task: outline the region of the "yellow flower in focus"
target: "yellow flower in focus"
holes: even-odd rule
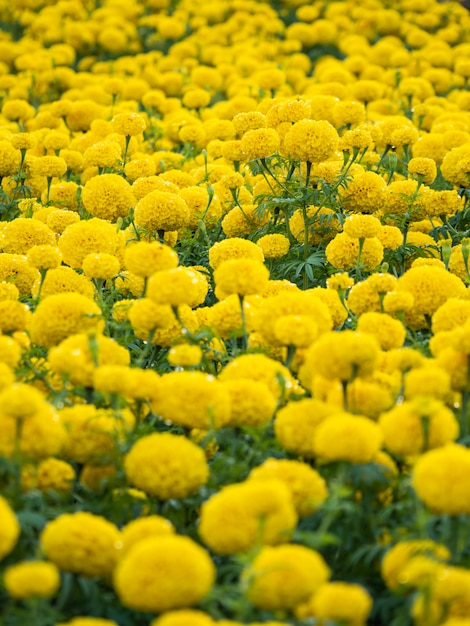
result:
[[[62,255],[60,251],[56,246],[44,244],[42,245],[35,245],[29,248],[26,253],[28,262],[31,266],[41,270],[47,270],[56,268],[62,263]]]
[[[354,463],[370,463],[382,446],[383,438],[382,431],[376,423],[365,417],[348,413],[338,413],[328,417],[319,424],[315,431],[313,443],[313,449],[320,462],[325,463],[343,461]]]
[[[326,246],[326,258],[331,265],[337,269],[349,270],[357,265],[358,261],[366,270],[372,271],[383,261],[384,249],[378,237],[371,237],[364,239],[361,251],[359,239],[350,237],[344,232],[336,235],[332,241]]]
[[[16,599],[41,598],[48,598],[54,596],[58,591],[60,584],[60,576],[59,571],[56,565],[52,563],[37,561],[23,561],[7,567],[4,574],[4,584],[6,589],[10,596]]]
[[[288,238],[281,234],[269,234],[260,238],[256,243],[263,250],[265,258],[269,258],[276,259],[281,258],[287,254],[290,248],[290,243]]]
[[[121,135],[128,136],[133,136],[138,135],[146,129],[147,123],[144,115],[139,113],[119,113],[114,116],[111,121],[112,129],[115,132]]]
[[[173,269],[178,266],[178,254],[170,247],[158,242],[149,242],[141,241],[127,246],[124,255],[124,262],[126,269],[139,276],[148,277],[157,272],[162,270]]]
[[[220,264],[214,272],[214,280],[218,288],[228,295],[235,293],[240,296],[244,296],[261,293],[266,289],[269,279],[269,270],[260,262],[256,260],[242,258],[225,261]]]
[[[205,597],[212,587],[215,577],[215,568],[209,555],[205,550],[188,537],[173,535],[146,538],[134,545],[124,556],[116,569],[113,582],[117,595],[124,606],[146,612],[160,612],[187,607],[197,604]],[[185,572],[184,578],[181,577],[181,571]]]
[[[319,553],[303,546],[294,544],[274,547],[263,547],[250,564],[242,573],[241,580],[246,589],[246,595],[250,602],[258,608],[271,611],[283,609],[292,609],[309,598],[314,593],[327,581],[330,575],[330,571],[323,558]]]
[[[171,348],[168,354],[168,362],[172,365],[182,367],[195,367],[200,364],[202,357],[202,350],[198,345],[185,343],[175,345]]]
[[[260,545],[288,542],[297,523],[297,516],[288,487],[278,479],[260,481],[252,480],[223,487],[202,504],[200,516],[199,533],[203,541],[216,553],[225,555],[242,553]]]
[[[338,146],[339,138],[336,129],[328,122],[324,120],[300,120],[292,125],[285,135],[283,145],[283,152],[291,157],[312,163],[316,163],[328,160],[333,156]]]
[[[223,240],[212,245],[209,250],[209,264],[215,271],[222,262],[233,259],[246,258],[256,260],[262,263],[264,260],[264,254],[262,248],[256,244],[248,240],[236,237]]]
[[[62,570],[75,573],[89,577],[101,577],[110,575],[117,562],[121,545],[120,532],[115,525],[104,518],[84,511],[80,511],[76,513],[64,513],[47,523],[40,536],[41,548],[46,557]]]
[[[190,214],[189,207],[183,198],[175,193],[171,193],[164,191],[156,190],[149,193],[138,201],[134,211],[135,224],[151,232],[160,231],[175,231],[185,226],[189,220]]]
[[[153,274],[148,281],[147,292],[147,296],[157,304],[178,307],[182,305],[187,305],[191,307],[195,307],[203,303],[208,290],[208,284],[204,276],[199,272],[188,267],[181,266],[174,268],[165,270],[161,270]]]
[[[121,264],[119,259],[114,255],[103,253],[93,253],[86,256],[83,261],[82,266],[83,271],[86,276],[93,279],[110,279],[115,277],[119,272]]]
[[[257,158],[262,159],[274,155],[279,150],[280,144],[280,138],[275,129],[267,128],[257,128],[248,130],[243,134],[240,147],[242,152],[247,156],[244,157],[248,160]]]
[[[437,170],[435,161],[433,159],[422,157],[415,157],[410,160],[408,164],[408,172],[411,176],[428,185],[431,185],[434,181],[437,175]]]
[[[120,175],[111,173],[95,176],[87,181],[82,190],[81,199],[85,208],[93,217],[114,222],[119,218],[123,218],[127,216],[129,211],[135,204],[135,198],[133,194],[131,185]]]
[[[343,232],[352,238],[359,239],[364,238],[379,237],[380,233],[382,229],[382,225],[378,219],[370,215],[356,214],[347,217],[343,224]]]

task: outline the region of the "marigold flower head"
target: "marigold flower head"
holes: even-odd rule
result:
[[[123,527],[121,537],[123,546],[122,549],[122,554],[126,553],[135,545],[140,541],[149,537],[172,534],[174,534],[175,530],[173,524],[165,518],[157,515],[152,515],[135,519],[128,523]]]
[[[406,329],[403,324],[386,313],[380,313],[372,311],[360,314],[357,326],[357,331],[370,334],[376,338],[382,350],[396,349],[402,347],[405,341],[406,335]]]
[[[83,271],[86,276],[93,279],[110,279],[115,277],[119,272],[121,264],[120,260],[114,255],[106,253],[91,253],[86,256],[83,261],[82,266]]]
[[[279,150],[280,144],[280,137],[276,130],[271,128],[257,128],[246,131],[242,137],[241,142],[241,149],[248,159],[260,158],[261,159],[271,156]]]
[[[203,303],[208,290],[208,283],[202,274],[188,267],[181,266],[170,269],[161,270],[156,272],[149,278],[147,288],[147,296],[157,304],[161,304],[173,306],[187,305],[193,307],[197,306]]]
[[[324,463],[340,461],[345,461],[353,463],[369,463],[380,449],[383,441],[383,435],[378,425],[368,418],[348,413],[338,413],[328,417],[319,424],[315,431],[313,443],[313,449],[320,462]]]
[[[230,410],[231,406],[229,393],[219,380],[202,372],[193,371],[173,372],[163,375],[160,379],[158,388],[152,400],[152,406],[155,413],[159,415],[165,420],[169,420],[176,424],[194,428],[207,428],[211,426],[219,428],[227,424],[230,419]]]
[[[189,207],[183,198],[176,194],[158,190],[150,192],[139,200],[135,208],[135,224],[151,232],[160,231],[174,231],[179,229],[186,225],[189,220],[190,214]]]
[[[203,450],[184,437],[165,433],[156,433],[141,438],[133,446],[124,458],[124,465],[127,477],[131,484],[149,494],[156,496],[162,500],[174,498],[183,498],[197,491],[208,479],[209,471]]]
[[[349,237],[358,239],[376,237],[378,238],[382,229],[382,225],[378,219],[370,215],[355,214],[347,217],[343,224],[343,232],[347,234]]]
[[[373,213],[378,210],[382,209],[388,198],[388,189],[385,180],[380,176],[373,172],[368,171],[356,173],[346,187],[339,188],[339,193],[340,199],[344,207],[348,212]]]
[[[336,581],[327,583],[321,586],[311,598],[306,606],[300,606],[299,608],[303,617],[312,616],[320,620],[340,622],[352,626],[363,626],[366,622],[372,608],[372,599],[369,593],[360,585]]]
[[[229,238],[222,241],[214,243],[209,250],[209,263],[214,270],[224,261],[232,259],[244,258],[248,258],[264,262],[264,253],[260,246],[248,240],[239,238]]]
[[[48,598],[54,596],[58,590],[60,585],[60,576],[59,571],[56,565],[52,563],[37,561],[22,561],[10,566],[6,568],[4,575],[4,584],[6,589],[10,596],[16,599],[37,598]]]
[[[83,155],[83,163],[85,168],[92,167],[105,168],[109,168],[113,169],[118,166],[122,158],[122,150],[121,145],[117,142],[106,139],[102,141],[98,141],[87,148]]]
[[[172,365],[182,367],[194,367],[200,364],[202,357],[202,349],[196,344],[182,343],[176,345],[171,348],[168,354],[168,362]]]
[[[131,185],[122,177],[116,174],[104,174],[94,177],[87,181],[82,190],[82,194],[81,198],[84,206],[89,213],[95,217],[111,221],[115,221],[120,217],[124,217],[128,214],[129,210],[135,203],[135,198],[132,192]]]
[[[35,245],[28,249],[26,255],[30,265],[40,270],[44,270],[53,269],[60,265],[62,260],[62,255],[59,249],[53,245],[44,244],[42,245]]]
[[[116,231],[116,226],[103,219],[95,218],[87,220],[82,220],[77,223],[72,224],[66,228],[59,239],[58,246],[62,253],[64,262],[72,268],[81,268],[84,258],[91,253],[102,253],[115,254],[120,249],[122,242],[120,233]]]
[[[399,542],[386,552],[381,564],[381,575],[388,588],[396,591],[400,585],[400,576],[403,569],[413,557],[423,555],[433,559],[437,562],[447,561],[450,557],[450,553],[446,546],[435,542],[431,540],[413,540]]]
[[[10,222],[6,223],[2,231],[2,241],[1,245],[3,252],[14,254],[26,254],[31,247],[38,245],[46,245],[55,246],[56,242],[56,237],[52,230],[46,225],[38,220],[19,217]]]
[[[350,269],[356,265],[358,261],[363,265],[365,269],[370,271],[376,268],[380,264],[383,259],[384,250],[380,240],[376,237],[371,237],[364,239],[360,257],[359,256],[360,244],[359,239],[348,236],[345,231],[336,235],[332,241],[327,245],[326,252],[327,259],[334,268],[346,270]]]
[[[41,548],[46,557],[62,570],[76,573],[87,577],[107,576],[111,573],[117,562],[121,545],[120,538],[120,533],[116,526],[103,517],[81,511],[76,513],[64,513],[47,523],[40,537]]]
[[[144,115],[139,113],[118,113],[112,118],[111,123],[113,131],[121,135],[128,136],[128,137],[138,135],[146,129],[147,123]]]
[[[294,158],[313,163],[325,161],[334,155],[338,145],[339,139],[336,129],[328,122],[324,120],[301,120],[293,124],[284,137],[283,148],[283,152]]]
[[[263,250],[265,258],[271,258],[276,259],[281,258],[287,254],[290,248],[290,243],[288,238],[281,234],[268,234],[260,238],[256,243]]]
[[[199,603],[211,589],[215,578],[215,568],[208,553],[188,537],[173,535],[164,535],[144,539],[133,546],[123,557],[115,571],[113,584],[122,604],[127,607],[146,612],[159,612],[188,607]],[[188,574],[181,580],[181,567]]]
[[[313,594],[327,581],[330,575],[330,571],[323,558],[319,553],[303,546],[293,545],[274,546],[263,547],[259,553],[247,568],[242,572],[242,580],[247,586],[246,594],[251,603],[256,607],[273,611],[283,609],[292,609],[309,598]]]
[[[0,527],[0,560],[9,554],[15,546],[20,534],[20,526],[15,514],[9,503],[4,497],[0,496],[0,515],[2,520],[2,524]]]
[[[216,286],[229,295],[235,293],[241,296],[245,296],[258,293],[262,293],[266,288],[269,278],[269,271],[264,264],[256,260],[244,258],[223,261],[214,272],[214,279]]]
[[[208,499],[201,507],[199,533],[203,541],[217,554],[237,554],[248,550],[260,544],[272,545],[288,541],[297,522],[297,516],[288,487],[278,479],[260,481],[252,480],[226,486]]]

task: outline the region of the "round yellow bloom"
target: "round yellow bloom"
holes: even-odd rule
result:
[[[122,554],[126,553],[135,545],[139,542],[150,537],[163,535],[174,534],[175,530],[173,524],[165,518],[157,515],[151,515],[144,517],[134,519],[123,527],[121,537],[123,546],[122,549]]]
[[[314,457],[313,441],[315,432],[319,424],[327,417],[332,414],[337,413],[337,407],[329,405],[317,399],[311,398],[306,398],[299,401],[288,403],[277,412],[274,427],[276,437],[283,448],[289,452],[306,458],[310,458]]]
[[[376,338],[382,350],[398,349],[403,346],[406,338],[406,329],[403,324],[386,313],[380,313],[372,311],[363,313],[359,318],[357,325],[357,331],[372,335]]]
[[[48,270],[41,288],[40,296],[42,300],[52,295],[71,293],[77,294],[92,300],[94,296],[94,288],[89,278],[83,275],[78,273],[70,267],[60,266],[53,269]],[[34,282],[31,291],[33,296],[38,297],[41,279],[37,278]]]
[[[443,447],[427,452],[420,457],[414,467],[412,482],[418,496],[429,508],[438,513],[453,515],[468,514],[470,510],[466,478],[470,467],[470,450],[457,444],[450,444]]]
[[[40,270],[43,269],[53,269],[59,266],[62,260],[62,255],[59,249],[55,246],[44,244],[46,245],[35,245],[29,248],[26,254],[28,262],[30,265]]]
[[[288,541],[297,523],[297,517],[290,492],[283,481],[274,479],[260,481],[254,480],[226,486],[208,499],[201,507],[199,533],[204,542],[217,554],[235,554],[245,552],[260,544],[276,544]]]
[[[422,182],[428,185],[433,183],[437,174],[436,162],[432,159],[423,157],[415,157],[410,160],[408,164],[408,173]]]
[[[84,207],[93,217],[115,222],[118,218],[127,216],[129,209],[135,205],[135,198],[132,192],[131,186],[123,177],[116,174],[103,174],[89,179],[83,187],[81,197]]]
[[[203,303],[208,290],[208,283],[204,276],[199,272],[188,267],[181,266],[172,269],[162,270],[155,273],[148,279],[147,296],[157,304],[175,306],[187,305],[191,307],[195,307]]]
[[[214,272],[214,280],[218,288],[228,295],[235,293],[242,296],[262,293],[267,287],[269,279],[269,270],[261,262],[251,259],[241,258],[222,262]]]
[[[188,537],[173,535],[146,538],[134,545],[124,556],[117,567],[114,576],[114,586],[121,602],[125,607],[148,612],[160,612],[192,606],[199,603],[211,589],[215,578],[215,568],[207,552]],[[185,576],[181,578],[181,571],[185,571]]]
[[[0,518],[3,522],[0,526],[0,560],[9,554],[14,548],[20,534],[20,526],[14,513],[6,499],[0,496]]]
[[[313,443],[314,451],[321,462],[347,461],[353,463],[369,463],[380,449],[383,441],[383,435],[379,426],[371,420],[362,416],[345,413],[331,415],[319,424],[315,431]]]
[[[337,269],[348,270],[356,266],[359,260],[361,266],[370,271],[374,269],[382,262],[384,249],[378,237],[373,237],[365,238],[363,242],[360,259],[359,256],[360,244],[359,239],[351,237],[345,232],[336,235],[332,241],[326,246],[326,259]]]
[[[34,598],[48,598],[54,596],[58,591],[60,584],[60,576],[59,571],[56,565],[52,563],[37,561],[23,561],[7,567],[4,574],[4,584],[6,589],[10,596],[17,599]]]
[[[252,159],[256,158],[263,159],[273,155],[279,150],[280,142],[280,138],[276,130],[271,128],[257,128],[248,130],[245,132],[241,140],[241,149],[244,154],[246,159]]]
[[[382,228],[381,221],[371,215],[356,214],[347,217],[343,225],[343,230],[349,237],[358,239],[362,238],[379,237]]]
[[[120,235],[116,230],[116,226],[104,220],[97,218],[93,218],[89,220],[82,220],[67,227],[63,232],[59,240],[58,245],[63,255],[63,259],[66,264],[73,268],[81,268],[83,260],[89,253],[101,253],[116,254],[120,246]]]
[[[37,489],[44,492],[51,491],[51,490],[61,494],[65,494],[70,493],[76,476],[75,471],[72,465],[62,460],[51,457],[41,461],[32,474],[26,477],[25,482],[22,475],[22,488],[31,489]]]
[[[283,152],[291,157],[312,163],[316,163],[328,160],[333,156],[338,146],[339,140],[338,134],[335,128],[328,122],[324,120],[300,120],[292,125],[284,137]]]
[[[90,299],[77,293],[63,293],[49,296],[40,302],[33,314],[30,326],[31,339],[35,344],[49,348],[58,344],[63,340],[71,335],[93,329],[100,331],[104,330],[104,324],[100,308]]]
[[[290,490],[292,494],[294,504],[299,517],[303,517],[313,514],[327,498],[328,493],[326,484],[324,480],[318,472],[305,463],[293,460],[271,458],[266,460],[262,464],[251,471],[248,478],[252,480],[281,479]]]
[[[87,148],[84,153],[84,166],[87,167],[110,168],[114,168],[118,165],[122,158],[122,148],[118,142],[105,139],[106,140],[96,142]]]
[[[380,176],[373,172],[367,171],[358,173],[354,176],[352,181],[348,183],[347,187],[340,187],[339,192],[340,200],[344,207],[348,212],[373,213],[383,208],[386,204],[389,193],[385,180]]]
[[[117,562],[121,545],[120,533],[116,526],[103,517],[81,511],[73,514],[65,513],[60,515],[46,525],[40,536],[41,548],[46,557],[58,566],[61,570],[75,573],[90,577],[110,575]]]
[[[299,604],[306,601],[322,585],[327,581],[331,572],[322,557],[318,552],[300,545],[284,545],[273,547],[263,547],[248,567],[242,572],[242,580],[247,586],[246,594],[251,603],[258,608],[273,611],[281,609],[293,609]]]
[[[222,262],[233,259],[247,258],[264,262],[264,254],[262,248],[256,244],[248,240],[235,237],[223,240],[212,245],[209,251],[209,262],[211,267],[215,270]]]
[[[438,544],[431,540],[413,540],[399,542],[386,553],[381,564],[381,575],[388,588],[395,590],[399,588],[400,584],[400,576],[402,571],[412,558],[418,555],[423,555],[432,558],[438,562],[450,559],[450,553],[446,546]]]
[[[32,176],[44,176],[48,178],[60,177],[67,172],[67,162],[61,157],[50,155],[35,158],[31,163],[30,166]]]
[[[181,343],[171,348],[168,354],[168,361],[171,365],[183,367],[194,367],[200,364],[202,357],[202,351],[200,347],[195,344]]]
[[[158,231],[174,231],[183,227],[188,223],[190,216],[190,210],[185,200],[179,194],[156,190],[149,193],[138,201],[134,211],[135,224],[152,233]]]
[[[115,277],[119,272],[121,264],[119,259],[114,255],[103,253],[93,253],[86,256],[83,261],[82,266],[85,275],[90,278],[101,279],[110,279]]]
[[[42,409],[46,406],[44,394],[36,388],[26,384],[16,382],[9,386],[3,389],[0,393],[1,410],[3,415],[17,419],[26,419],[34,416]]]
[[[144,277],[148,277],[157,272],[162,270],[175,269],[178,265],[178,255],[170,246],[157,242],[149,242],[142,241],[127,246],[124,255],[124,262],[126,269],[136,275]]]
[[[281,258],[287,254],[290,248],[290,243],[288,238],[281,234],[269,234],[260,238],[256,243],[263,250],[265,258],[271,258],[276,259]]]
[[[424,450],[438,448],[457,439],[459,431],[458,423],[452,411],[439,401],[429,398],[417,398],[416,400],[403,403],[394,407],[389,411],[380,415],[379,424],[384,434],[384,445],[392,453],[405,456],[419,454]]]
[[[146,129],[147,124],[144,115],[139,113],[121,113],[116,115],[111,119],[112,130],[120,135],[129,136],[133,136],[138,135]]]
[[[225,380],[223,384],[228,391],[231,401],[231,415],[229,425],[233,427],[241,427],[245,426],[254,428],[266,425],[270,421],[274,414],[277,404],[277,400],[265,383],[247,379],[241,379],[239,380]]]
[[[48,361],[53,371],[60,375],[68,377],[73,384],[92,386],[93,380],[94,367],[109,364],[128,365],[130,361],[129,351],[110,338],[99,334],[97,335],[80,333],[69,336],[49,351]]]
[[[158,388],[152,400],[153,411],[163,419],[168,420],[176,424],[192,428],[207,428],[211,427],[220,428],[227,424],[230,420],[231,406],[230,397],[228,391],[220,381],[211,375],[196,371],[179,371],[163,375],[160,379]]]
[[[352,626],[363,626],[366,622],[372,607],[372,598],[364,588],[359,585],[340,582],[332,582],[321,586],[313,596],[309,603],[309,608],[313,616],[318,620],[333,621]]]
[[[154,433],[138,440],[124,458],[124,465],[126,474],[131,484],[147,493],[155,496],[162,500],[174,498],[183,498],[195,492],[207,481],[209,474],[208,468],[203,450],[184,437],[165,433]]]
[[[39,245],[46,245],[55,246],[56,242],[56,238],[51,229],[40,221],[36,219],[23,218],[21,217],[7,223],[2,230],[2,242],[1,244],[3,252],[14,254],[26,254],[31,247]]]
[[[150,623],[150,626],[215,626],[216,624],[221,625],[219,621],[215,622],[209,615],[198,610],[184,609],[166,612],[161,616]]]

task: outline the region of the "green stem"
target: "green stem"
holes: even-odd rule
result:
[[[240,306],[241,319],[242,325],[242,340],[243,350],[246,352],[248,348],[248,338],[247,331],[246,318],[244,308],[244,295],[238,294]]]

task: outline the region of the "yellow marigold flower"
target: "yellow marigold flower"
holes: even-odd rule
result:
[[[319,620],[340,622],[349,626],[363,626],[366,622],[372,608],[372,599],[368,592],[360,585],[336,581],[322,585],[316,592],[309,601],[307,610],[303,617],[312,616]]]
[[[464,283],[456,276],[447,271],[444,268],[426,265],[409,268],[398,280],[396,288],[397,291],[405,291],[411,293],[415,299],[411,313],[417,315],[426,316],[424,315],[432,316],[443,303],[449,298],[453,297],[466,299],[466,289]],[[421,327],[425,327],[425,321]]]
[[[169,305],[158,305],[149,298],[139,298],[141,299],[131,301],[131,305],[128,309],[126,317],[130,322],[136,335],[144,341],[148,340],[148,334],[156,329],[168,329],[176,323],[176,319]]]
[[[110,482],[115,478],[117,471],[116,467],[113,465],[90,465],[84,464],[79,477],[79,482],[90,490],[96,493],[100,493],[106,490]]]
[[[85,257],[82,264],[82,268],[86,276],[93,279],[110,279],[115,277],[119,272],[121,264],[119,259],[114,255],[103,253],[91,253]]]
[[[67,170],[67,162],[61,157],[50,155],[46,156],[36,157],[30,164],[31,175],[35,177],[43,176],[49,178],[63,176]]]
[[[308,398],[295,402],[289,402],[277,412],[276,418],[274,424],[275,434],[281,446],[289,452],[307,458],[311,458],[314,456],[313,445],[313,439],[315,431],[319,424],[328,416],[337,412],[337,408],[315,399]]]
[[[224,381],[224,387],[227,389],[231,399],[231,417],[228,425],[235,427],[250,427],[254,428],[266,425],[273,417],[277,404],[277,400],[269,389],[264,383],[257,381],[245,379],[238,380],[228,380]]]
[[[213,329],[222,339],[228,339],[234,336],[242,336],[242,329],[241,306],[238,296],[236,294],[232,294],[210,307],[207,312],[207,320],[206,325]],[[255,320],[256,310],[253,298],[249,296],[243,300],[243,309],[245,316],[246,327],[249,332],[255,329]]]
[[[340,200],[344,207],[349,212],[372,213],[383,208],[384,204],[386,204],[389,193],[384,179],[373,172],[367,171],[356,174],[347,186],[339,189]]]
[[[381,564],[381,575],[386,584],[389,589],[396,590],[400,587],[400,576],[402,571],[411,559],[419,555],[423,555],[433,559],[437,562],[446,561],[450,558],[450,553],[446,546],[436,543],[431,540],[412,540],[399,542],[386,553]]]
[[[188,226],[194,230],[198,228],[201,219],[206,226],[212,226],[216,224],[222,215],[222,210],[221,203],[217,195],[210,197],[207,189],[195,186],[191,186],[180,189],[179,194],[186,202],[190,211],[190,216]]]
[[[285,135],[283,145],[283,151],[291,157],[312,163],[316,163],[328,160],[329,158],[333,156],[338,146],[339,138],[336,129],[328,122],[324,120],[300,120],[292,125]]]
[[[290,248],[290,243],[288,238],[281,234],[269,234],[260,238],[256,243],[263,251],[265,258],[271,258],[276,259],[281,258],[287,254]]]
[[[256,325],[258,330],[269,343],[275,346],[286,345],[276,334],[276,325],[284,316],[298,316],[307,317],[315,323],[319,334],[323,333],[331,329],[333,325],[332,317],[327,305],[321,301],[321,296],[310,291],[304,292],[281,292],[277,295],[265,299],[261,304],[256,314]]]
[[[121,532],[122,548],[122,556],[126,553],[135,545],[139,542],[150,537],[172,534],[174,534],[175,530],[173,524],[165,518],[157,515],[152,515],[135,519],[124,526]]]
[[[11,508],[7,500],[0,495],[0,516],[2,520],[2,523],[0,527],[0,560],[9,554],[15,546],[20,534],[20,526],[14,512]]]
[[[120,217],[124,217],[128,214],[129,210],[135,203],[135,198],[132,192],[131,185],[123,178],[116,174],[104,174],[94,177],[87,181],[82,190],[82,194],[81,198],[84,206],[89,213],[95,217],[111,221],[115,221]]]
[[[354,279],[349,276],[346,272],[337,272],[329,277],[327,280],[327,288],[332,289],[338,291],[347,290],[351,288],[354,284]]]
[[[10,141],[4,140],[0,140],[0,175],[1,177],[14,175],[17,172],[20,164],[21,158],[20,150],[13,147]]]
[[[470,301],[457,298],[449,298],[435,312],[432,317],[432,330],[434,335],[441,332],[446,331],[453,330],[462,325],[470,319]]]
[[[343,381],[351,381],[355,376],[366,377],[372,373],[376,366],[380,348],[378,342],[373,336],[363,333],[350,330],[338,332],[328,332],[320,336],[318,340],[308,349],[305,360],[313,374],[318,374],[328,379],[339,379]]]
[[[68,337],[49,351],[48,361],[53,371],[60,375],[69,377],[72,384],[88,386],[92,384],[94,366],[110,364],[128,365],[130,361],[129,352],[112,339],[101,335],[79,333]]]
[[[222,262],[214,272],[214,279],[216,286],[229,295],[235,293],[241,296],[245,296],[262,292],[266,289],[269,278],[269,271],[264,264],[256,260],[244,258],[240,258]]]
[[[406,456],[416,455],[426,450],[440,447],[455,440],[459,433],[458,423],[452,411],[441,402],[430,398],[417,398],[413,401],[408,401],[396,406],[389,411],[380,415],[379,424],[384,434],[384,445],[391,453]]]
[[[358,320],[357,331],[373,335],[377,340],[382,350],[396,349],[402,347],[406,338],[406,329],[403,324],[386,313],[371,312],[362,313]]]
[[[431,362],[423,366],[414,368],[406,374],[405,383],[404,395],[407,400],[422,396],[429,396],[444,401],[448,398],[451,388],[451,381],[449,373]]]
[[[0,302],[0,329],[4,334],[25,330],[29,324],[31,317],[31,311],[27,305],[15,300],[7,299]]]
[[[147,123],[144,115],[139,113],[121,113],[114,115],[111,121],[112,130],[120,135],[129,136],[133,136],[138,135],[146,129]]]
[[[275,322],[274,327],[274,333],[277,343],[286,346],[294,346],[298,348],[305,348],[312,344],[319,334],[318,326],[312,317],[305,315],[287,315],[278,318]]]
[[[22,349],[19,343],[10,337],[4,335],[0,335],[0,362],[7,364],[10,367],[14,369],[17,365],[21,357]]]
[[[264,262],[264,253],[260,246],[248,240],[237,238],[229,238],[222,241],[214,243],[209,250],[209,262],[214,271],[222,262],[233,259],[247,258]]]
[[[230,397],[228,391],[219,380],[202,372],[192,371],[185,372],[174,372],[163,375],[160,379],[158,390],[153,399],[152,404],[153,410],[165,420],[169,420],[177,424],[193,428],[207,428],[211,426],[219,428],[227,424],[230,419]]]
[[[44,210],[47,211],[45,218],[46,225],[55,233],[60,235],[70,225],[80,222],[80,216],[73,211],[60,209],[53,209],[49,207]],[[39,218],[38,212],[34,215]]]
[[[271,128],[258,128],[254,129],[248,130],[243,134],[241,141],[241,149],[248,160],[256,158],[263,159],[275,154],[279,150],[280,144],[280,137],[276,130]]]
[[[270,358],[263,354],[246,354],[235,358],[225,366],[219,375],[219,380],[223,382],[230,380],[248,379],[262,382],[266,384],[276,398],[287,397],[299,390],[299,387],[288,369],[279,362]]]
[[[29,488],[34,488],[44,492],[52,490],[62,494],[70,493],[76,476],[75,470],[71,464],[56,458],[51,457],[41,461],[37,467],[34,476],[34,484]],[[23,486],[23,475],[22,477],[22,488]]]
[[[157,537],[150,537],[137,543],[123,557],[115,571],[113,584],[122,604],[127,607],[146,612],[161,612],[191,606],[200,602],[211,589],[215,579],[215,568],[207,552],[188,537],[173,535],[166,535]],[[185,579],[181,579],[182,567],[186,573]]]
[[[20,98],[7,99],[3,105],[2,110],[2,115],[7,119],[11,121],[18,120],[25,121],[35,116],[35,108],[25,100]]]
[[[292,609],[309,598],[323,584],[327,581],[331,572],[322,557],[318,552],[300,545],[284,545],[275,547],[263,547],[259,553],[251,563],[242,573],[242,581],[247,587],[246,594],[250,602],[256,607],[272,611],[283,609]]]
[[[93,218],[89,220],[82,220],[67,227],[63,232],[58,242],[58,246],[62,253],[64,262],[72,268],[81,268],[83,260],[89,253],[101,253],[116,254],[122,244],[121,237],[122,233],[116,231],[116,226],[102,219],[97,218]]]
[[[67,437],[63,447],[63,457],[81,463],[95,462],[102,457],[109,455],[115,448],[117,442],[123,440],[135,423],[135,418],[127,408],[115,413],[110,409],[98,409],[93,405],[77,405],[63,408],[59,414],[61,421],[67,429]]]
[[[253,469],[248,476],[248,480],[261,480],[278,479],[284,482],[292,493],[294,505],[299,516],[302,517],[313,514],[327,498],[328,492],[325,481],[318,472],[305,463],[293,460],[279,459],[270,458],[265,461],[259,466]]]
[[[26,256],[30,265],[40,270],[44,270],[53,269],[60,265],[62,260],[62,255],[59,249],[53,245],[43,244],[41,245],[34,245],[27,250]]]
[[[40,536],[41,548],[46,557],[62,570],[71,572],[90,577],[101,576],[108,576],[114,568],[117,562],[121,545],[120,532],[116,526],[103,517],[81,511],[73,514],[64,513],[47,523]]]
[[[140,438],[132,447],[125,457],[124,466],[128,479],[132,485],[142,490],[146,493],[158,497],[161,501],[173,498],[183,498],[197,491],[208,479],[209,471],[203,450],[183,436],[179,436],[168,433],[157,433]]]
[[[55,246],[56,242],[56,237],[52,230],[47,226],[38,220],[34,219],[21,218],[18,218],[6,224],[2,230],[2,241],[1,245],[3,252],[14,254],[26,254],[31,247],[38,245],[46,245]]]
[[[94,295],[94,288],[90,279],[82,274],[79,274],[69,267],[61,266],[48,270],[41,289],[41,299],[43,300],[49,296],[67,293],[75,293],[83,296],[89,299],[93,299]],[[32,295],[37,298],[39,293],[39,288],[42,280],[38,277],[35,281],[31,289]]]
[[[297,517],[289,490],[282,481],[274,479],[259,481],[254,480],[226,486],[202,504],[200,517],[199,534],[205,543],[217,554],[235,554],[245,552],[260,544],[276,544],[288,541],[297,522]]]
[[[358,239],[350,237],[345,232],[337,234],[333,240],[327,245],[326,252],[327,259],[335,268],[340,269],[347,270],[355,266],[359,260],[366,270],[370,271],[374,269],[380,264],[383,259],[383,247],[380,241],[377,237],[371,237],[364,240],[360,257],[359,256],[360,244]]]
[[[208,615],[198,610],[184,609],[166,612],[160,617],[154,620],[150,624],[150,626],[187,626],[189,623],[192,626],[215,626],[215,624],[221,624],[220,620],[216,622]]]
[[[347,217],[343,224],[343,232],[347,234],[350,237],[359,239],[364,238],[379,237],[380,233],[382,229],[382,225],[378,219],[370,215],[356,214]]]
[[[267,120],[265,115],[259,111],[244,111],[236,114],[232,120],[235,128],[236,135],[241,136],[250,130],[254,130],[267,127]]]
[[[15,383],[10,386],[5,388],[0,392],[0,396],[2,404],[2,414],[11,417],[18,419],[24,419],[32,417],[45,407],[46,402],[43,393],[34,387],[23,383]]]
[[[138,201],[135,210],[135,224],[151,232],[160,231],[172,231],[180,229],[188,223],[190,214],[188,206],[183,198],[179,195],[158,190],[149,193]]]
[[[384,247],[384,248],[394,250],[403,244],[403,234],[400,229],[394,226],[387,225],[383,225],[381,230],[377,236],[377,237]]]
[[[419,181],[428,185],[433,183],[437,175],[436,163],[433,159],[422,157],[415,157],[410,160],[408,164],[408,173]]]
[[[15,149],[24,150],[28,150],[34,148],[37,144],[37,138],[33,135],[27,132],[23,132],[12,135],[10,140],[12,145]]]
[[[470,451],[465,447],[455,444],[450,444],[425,453],[419,458],[414,467],[412,482],[414,488],[419,498],[432,510],[438,513],[453,515],[468,514],[470,510],[466,480],[470,465]]]
[[[158,271],[149,278],[147,288],[147,296],[157,304],[166,304],[175,307],[183,305],[194,307],[203,303],[208,290],[208,284],[204,277],[198,272],[183,266],[171,269]]]
[[[355,378],[355,380],[348,384],[347,395],[348,406],[352,412],[364,415],[372,419],[377,419],[379,415],[393,406],[398,390],[392,390],[383,384],[374,380],[365,380],[361,378]]]
[[[325,463],[340,461],[345,461],[353,463],[369,463],[380,449],[383,441],[383,435],[381,429],[371,420],[365,417],[348,413],[338,413],[328,417],[319,424],[315,431],[313,443],[313,449],[320,462]]]
[[[211,99],[211,94],[207,90],[199,88],[191,88],[186,91],[182,99],[182,103],[186,108],[191,109],[199,109],[208,106]]]
[[[168,361],[171,365],[183,367],[194,367],[200,364],[202,357],[202,350],[198,345],[185,343],[181,343],[171,348],[168,354]]]
[[[148,277],[157,272],[162,270],[173,269],[178,266],[178,255],[171,247],[158,242],[148,242],[140,241],[126,247],[124,258],[125,267],[134,274],[144,277]]]
[[[91,167],[106,168],[113,168],[117,167],[122,159],[122,148],[118,142],[106,139],[102,141],[98,141],[87,148],[83,155],[83,164],[85,168]]]
[[[4,584],[6,589],[10,596],[16,599],[35,598],[48,598],[54,596],[58,591],[60,584],[60,575],[57,566],[52,563],[37,561],[23,561],[7,567],[4,574]]]

